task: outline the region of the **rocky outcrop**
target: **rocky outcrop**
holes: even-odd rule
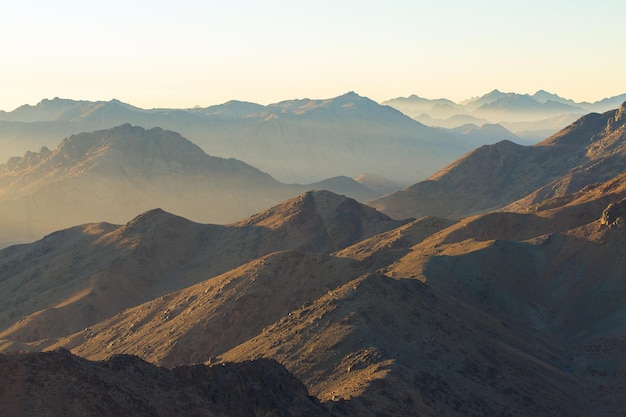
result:
[[[623,228],[626,223],[626,199],[616,203],[612,203],[608,205],[602,214],[601,221],[602,224],[612,228]]]
[[[315,399],[309,396],[305,386],[275,361],[265,359],[237,364],[225,364],[212,367],[201,365],[181,367],[171,370],[155,366],[129,355],[117,355],[104,362],[91,362],[73,355],[68,350],[60,350],[42,353],[0,354],[0,416],[61,416],[65,417],[84,416],[147,416],[176,417],[185,416],[226,417],[261,416],[308,417],[329,415]]]

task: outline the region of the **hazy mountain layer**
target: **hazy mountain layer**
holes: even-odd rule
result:
[[[478,126],[491,123],[501,124],[525,141],[536,143],[560,130],[582,115],[591,112],[605,112],[621,105],[626,99],[626,94],[604,99],[593,103],[579,103],[542,90],[532,95],[512,93],[504,93],[496,90],[487,94],[457,103],[444,99],[429,100],[413,95],[409,97],[401,97],[382,102],[399,110],[413,118],[429,126],[435,126],[451,129],[456,129],[468,123]],[[481,136],[472,134],[473,143],[480,145],[494,143],[490,135]],[[504,135],[498,140],[509,140],[522,144],[526,143]]]
[[[52,231],[82,223],[97,221],[120,223],[157,206],[199,222],[224,223],[239,220],[309,189],[328,189],[366,201],[381,194],[347,177],[335,178],[309,185],[289,185],[281,183],[257,169],[237,160],[212,157],[177,133],[156,128],[148,130],[123,124],[115,128],[70,136],[53,151],[43,147],[40,152],[28,152],[22,157],[13,157],[0,167],[0,248],[14,241],[32,241]]]
[[[10,113],[0,113],[0,158],[3,154],[5,159],[44,146],[51,148],[62,138],[82,132],[108,128],[128,123],[146,128],[159,127],[179,132],[211,155],[242,160],[285,182],[309,183],[336,176],[354,177],[364,173],[371,173],[404,183],[412,183],[431,174],[470,149],[470,145],[450,134],[422,125],[393,109],[351,92],[342,96],[325,100],[291,100],[265,106],[234,101],[202,109],[160,109],[144,110],[114,100],[107,102],[89,102],[58,99],[45,100],[34,106],[23,106]]]

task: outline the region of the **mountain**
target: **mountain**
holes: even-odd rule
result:
[[[420,115],[427,114],[432,117],[437,118],[447,118],[457,114],[463,108],[449,99],[436,99],[432,100],[423,98],[416,95],[412,95],[408,97],[400,97],[386,101],[383,104],[390,106],[399,110],[410,117],[417,119]]]
[[[373,190],[381,195],[384,195],[394,191],[397,191],[405,187],[403,184],[393,181],[375,174],[370,173],[366,173],[358,176],[353,179],[370,190]]]
[[[540,120],[516,122],[501,122],[502,125],[517,136],[529,144],[535,144],[541,141],[566,127],[580,118],[580,114],[564,114]]]
[[[279,415],[284,416],[330,416],[309,394],[303,384],[291,375],[278,363],[268,360],[208,367],[199,365],[182,367],[170,370],[154,366],[135,357],[119,355],[102,362],[91,362],[75,356],[64,350],[43,353],[0,355],[0,367],[3,377],[0,383],[0,414],[16,416],[34,415],[62,417],[127,415],[138,416],[174,416],[187,415],[214,417]]]
[[[483,124],[479,126],[472,124],[467,124],[448,130],[449,132],[458,136],[475,147],[477,147],[488,144],[492,144],[500,141],[505,140],[520,144],[528,144],[522,139],[501,125],[497,124]]]
[[[103,221],[114,223],[123,222],[139,213],[158,207],[200,222],[225,223],[239,220],[307,190],[324,188],[359,198],[365,201],[382,195],[348,178],[334,179],[310,185],[289,185],[278,182],[267,174],[240,161],[209,156],[198,147],[177,133],[156,128],[148,130],[126,124],[115,128],[73,135],[65,139],[52,151],[44,146],[39,152],[26,152],[23,157],[13,157],[0,166],[0,247],[13,242],[31,241],[53,231],[80,223]]]
[[[402,187],[391,181],[386,182],[388,188],[379,186],[381,182],[377,183],[370,181],[363,181],[364,174],[353,179],[345,176],[332,177],[321,181],[306,185],[307,188],[313,190],[328,190],[338,194],[346,195],[359,201],[371,201],[373,194],[377,197],[402,188]]]
[[[418,116],[414,117],[414,119],[426,125],[439,127],[447,129],[453,129],[468,124],[473,124],[477,126],[481,126],[490,122],[486,119],[480,119],[476,117],[470,115],[464,114],[457,114],[451,117],[444,119],[436,119],[424,113]]]
[[[502,92],[497,89],[495,89],[490,92],[482,96],[478,97],[474,97],[467,100],[461,102],[461,106],[462,105],[472,111],[485,105],[490,104],[498,100],[506,97],[507,93]]]
[[[626,99],[626,94],[600,100],[594,103],[583,102],[579,103],[541,89],[533,94],[505,93],[496,89],[482,96],[473,98],[457,103],[445,99],[431,100],[420,98],[414,95],[407,98],[399,97],[382,103],[398,109],[416,120],[429,126],[453,129],[469,123],[479,127],[485,124],[500,124],[527,142],[536,143],[557,132],[584,114],[591,112],[605,112],[620,106]],[[442,103],[449,111],[445,114],[436,109],[435,103]],[[490,143],[485,140],[482,144]]]
[[[380,104],[351,92],[331,99],[315,100],[308,99],[290,100],[264,106],[258,104],[233,101],[220,105],[196,109],[142,109],[114,100],[106,102],[89,102],[60,99],[45,100],[35,106],[24,106],[14,111],[0,114],[0,156],[20,155],[29,150],[55,146],[60,138],[83,132],[106,129],[127,123],[148,128],[158,127],[179,132],[211,155],[241,160],[256,167],[282,181],[290,183],[310,183],[337,176],[355,177],[365,172],[373,173],[399,182],[408,183],[424,178],[469,150],[469,145],[453,136],[420,124],[392,108]]]
[[[567,105],[574,106],[579,106],[574,100],[563,98],[556,94],[551,93],[544,90],[540,90],[532,95],[532,98],[537,101],[544,104],[550,101]]]
[[[373,201],[372,206],[396,218],[417,217],[432,215],[456,218],[500,208],[532,193],[531,203],[537,203],[546,199],[574,192],[595,182],[604,181],[622,172],[625,162],[624,130],[626,102],[619,109],[600,114],[592,113],[581,118],[553,136],[534,146],[526,147],[507,141],[481,147],[469,153],[424,181],[415,184],[405,189]]]
[[[624,102],[626,101],[626,93],[607,98],[591,103],[586,102],[582,103],[584,107],[594,112],[605,112],[609,110],[620,106]]]
[[[539,120],[564,114],[583,114],[587,113],[587,109],[558,101],[538,101],[528,95],[514,94],[510,93],[493,101],[488,102],[473,110],[474,115],[492,120],[511,122],[528,121]]]

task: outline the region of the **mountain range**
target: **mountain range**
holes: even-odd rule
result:
[[[471,149],[471,145],[456,135],[423,125],[392,108],[351,92],[335,98],[319,100],[304,99],[284,101],[266,106],[252,103],[233,101],[205,108],[183,109],[142,109],[114,100],[103,102],[78,101],[63,99],[44,100],[34,106],[26,105],[9,112],[0,112],[0,158],[4,155],[4,159],[46,146],[51,149],[62,139],[77,134],[110,128],[128,123],[148,129],[155,127],[175,131],[199,146],[209,155],[241,160],[286,183],[310,183],[337,176],[355,177],[365,173],[374,174],[407,185],[426,177]]]
[[[626,228],[626,102],[617,109],[586,115],[535,146],[523,146],[507,141],[481,147],[461,157],[423,182],[365,204],[329,191],[309,191],[229,225],[201,224],[154,207],[123,224],[89,223],[58,231],[36,242],[0,249],[0,350],[2,411],[54,409],[53,415],[73,416],[127,412],[143,416],[187,406],[182,415],[235,415],[430,416],[617,416],[626,413],[625,295]]]
[[[448,129],[453,129],[470,124],[478,128],[486,124],[499,124],[513,134],[516,138],[501,137],[493,142],[484,142],[480,144],[489,144],[505,139],[524,145],[536,143],[555,133],[583,115],[592,112],[602,113],[620,106],[626,99],[626,94],[603,99],[593,103],[573,101],[541,89],[534,94],[505,93],[496,89],[482,96],[476,97],[457,103],[447,99],[426,99],[416,95],[395,98],[382,103],[390,106],[429,126],[436,126]]]

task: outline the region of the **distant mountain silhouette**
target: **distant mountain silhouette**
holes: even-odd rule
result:
[[[483,124],[479,126],[472,124],[466,124],[453,129],[448,129],[451,133],[459,135],[459,137],[476,147],[479,147],[486,144],[492,144],[504,140],[506,140],[520,144],[524,144],[523,139],[514,134],[501,125],[497,124]]]
[[[469,150],[471,146],[452,135],[422,125],[396,110],[351,92],[338,97],[322,100],[289,100],[265,106],[251,103],[233,101],[205,108],[187,109],[142,109],[114,100],[103,102],[74,101],[62,99],[45,100],[34,106],[24,106],[12,112],[0,113],[0,156],[5,155],[5,159],[44,146],[52,149],[62,138],[78,133],[110,128],[127,123],[147,128],[158,127],[178,132],[199,146],[210,155],[241,160],[258,168],[281,181],[291,183],[312,183],[331,177],[342,176],[355,177],[367,171],[405,184],[424,178]]]
[[[13,157],[0,166],[0,246],[5,246],[13,241],[21,242],[36,239],[55,230],[81,223],[100,221],[118,223],[157,206],[200,222],[223,223],[236,221],[307,190],[324,188],[366,200],[382,195],[348,178],[330,180],[311,185],[289,185],[278,182],[267,174],[240,161],[209,156],[198,147],[177,133],[156,128],[148,130],[126,124],[110,129],[73,135],[65,139],[53,152],[44,146],[39,152],[28,152],[22,157]]]
[[[483,104],[479,107],[474,109],[473,113],[481,117],[493,120],[511,122],[515,122],[533,120],[538,120],[564,114],[583,114],[587,112],[584,108],[556,101],[549,100],[544,102],[535,100],[531,95],[508,94],[493,101]]]
[[[486,94],[457,103],[444,99],[429,100],[413,95],[407,98],[399,97],[382,103],[395,108],[426,125],[453,129],[469,123],[479,126],[486,124],[500,124],[524,140],[515,142],[523,145],[527,142],[536,143],[555,133],[585,113],[594,112],[604,112],[620,106],[626,99],[626,94],[600,100],[594,103],[577,102],[540,89],[533,95],[513,93],[505,93],[496,89]],[[473,144],[488,144],[493,143],[488,136],[481,141],[474,138]],[[446,107],[448,112],[441,112],[442,102]],[[511,137],[500,137],[501,140],[511,140]]]

